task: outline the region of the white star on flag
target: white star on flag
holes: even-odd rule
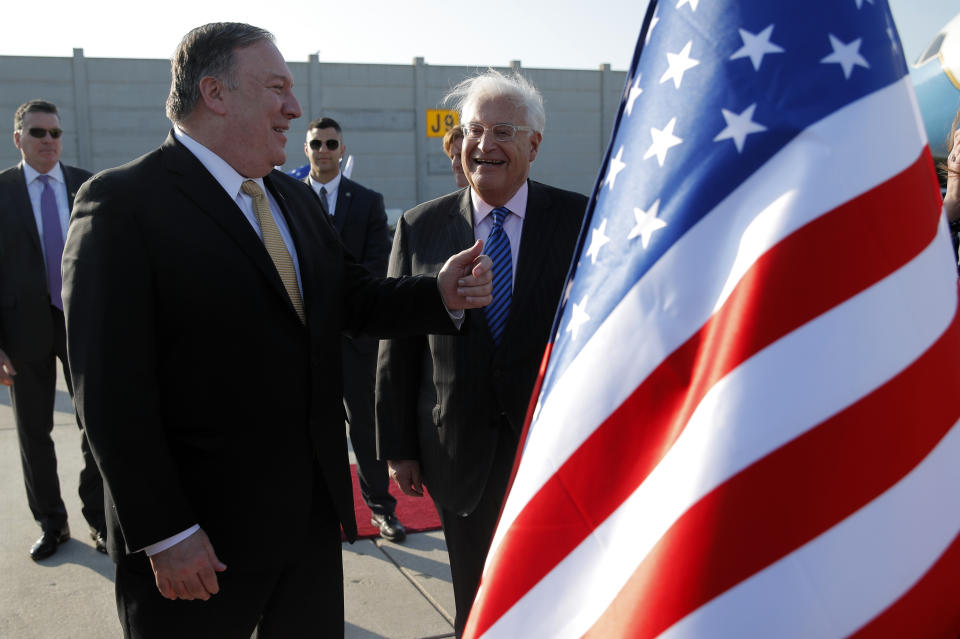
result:
[[[861,8],[863,4],[863,0],[855,0],[856,5],[858,10]],[[874,0],[867,0],[870,4],[874,4]]]
[[[747,57],[749,57],[753,65],[755,70],[759,70],[762,62],[763,56],[769,53],[782,53],[785,49],[769,41],[775,25],[771,24],[759,33],[754,34],[744,29],[738,29],[744,45],[729,58],[732,60]]]
[[[643,249],[648,247],[651,237],[654,232],[668,226],[665,221],[657,217],[660,201],[658,198],[646,211],[636,207],[634,209],[634,215],[636,224],[627,237],[628,240],[640,236]]]
[[[672,78],[676,88],[679,89],[682,81],[683,74],[688,70],[698,65],[700,61],[689,56],[692,45],[692,41],[688,41],[687,43],[679,53],[667,53],[668,68],[660,79],[661,84]]]
[[[676,117],[673,117],[663,129],[651,128],[650,132],[653,142],[643,157],[644,160],[656,155],[659,165],[663,166],[667,152],[670,148],[683,142],[682,139],[673,135],[673,131],[676,123]]]
[[[699,0],[680,0],[676,6],[677,10],[678,9],[686,4],[690,5],[692,10],[694,11],[698,8]]]
[[[642,74],[638,74],[634,83],[630,90],[626,110],[629,117],[632,113],[632,109],[635,101],[644,91],[639,86]]]
[[[591,243],[586,255],[591,258],[592,263],[595,264],[600,250],[604,245],[610,241],[609,237],[605,235],[605,231],[607,223],[607,219],[605,217],[598,228],[592,230]]]
[[[645,40],[645,44],[649,43],[653,30],[659,21],[659,5],[655,8]]]
[[[610,190],[613,190],[617,174],[618,174],[626,167],[625,163],[621,161],[624,149],[622,144],[616,156],[616,157],[611,158],[608,174],[604,181],[605,184],[609,184]]]
[[[869,63],[860,55],[859,50],[862,39],[858,38],[850,43],[845,44],[835,36],[829,33],[829,37],[833,52],[822,59],[820,63],[836,63],[841,65],[846,79],[849,79],[854,66],[861,66],[866,68],[870,68]]]
[[[566,332],[571,332],[573,339],[576,339],[580,327],[590,320],[590,316],[586,313],[585,309],[589,296],[585,295],[581,300],[579,304],[575,303],[572,308],[571,317],[569,322],[566,328]]]
[[[723,117],[728,125],[714,138],[714,142],[732,138],[737,148],[738,153],[741,152],[747,135],[758,132],[765,131],[766,127],[751,120],[756,107],[756,103],[749,105],[740,115],[725,109],[721,109]]]

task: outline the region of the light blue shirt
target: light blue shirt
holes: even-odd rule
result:
[[[62,238],[66,239],[70,213],[69,200],[65,180],[61,166],[58,162],[47,174],[52,180],[50,184],[55,196],[59,215]],[[45,246],[42,240],[44,231],[41,208],[41,198],[44,185],[38,178],[41,174],[27,163],[23,162],[22,167],[37,228],[45,258]]]

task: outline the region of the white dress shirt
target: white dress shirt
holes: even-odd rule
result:
[[[308,176],[310,185],[320,198],[321,195],[320,190],[326,188],[326,201],[328,213],[333,216],[335,212],[339,186],[341,179],[341,174],[339,171],[333,179],[326,183],[321,183],[315,180],[312,175]]]

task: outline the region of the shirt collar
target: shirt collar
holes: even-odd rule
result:
[[[174,135],[201,163],[211,175],[221,186],[234,201],[240,192],[242,183],[249,179],[253,179],[261,188],[265,190],[263,178],[248,178],[241,175],[223,159],[215,153],[183,132],[178,126],[174,125]]]
[[[329,182],[323,183],[316,180],[310,175],[309,177],[311,184],[318,193],[321,187],[326,188],[327,193],[330,193],[338,189],[341,179],[342,174],[339,171],[336,176],[331,180]]]
[[[528,196],[528,183],[526,179],[517,191],[503,206],[522,219],[525,215]],[[495,207],[483,201],[477,192],[471,188],[471,198],[474,214],[474,226],[478,225]]]
[[[32,167],[27,162],[23,161],[22,166],[25,182],[29,185],[42,174]],[[65,185],[65,181],[60,163],[58,162],[46,175],[50,176],[55,181]]]

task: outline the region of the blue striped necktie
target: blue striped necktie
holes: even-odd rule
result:
[[[509,239],[503,228],[503,222],[510,211],[502,206],[492,209],[493,226],[485,246],[487,255],[491,258],[494,272],[492,299],[491,304],[484,308],[484,313],[495,344],[499,345],[503,331],[509,315],[512,293],[512,257]]]

